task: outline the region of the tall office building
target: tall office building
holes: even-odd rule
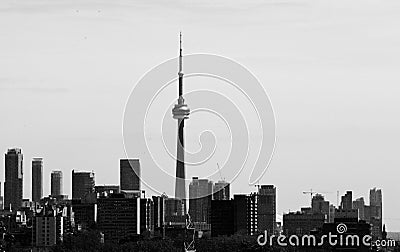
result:
[[[260,185],[258,192],[258,231],[262,232],[265,230],[267,230],[269,234],[274,234],[276,227],[276,190],[275,186],[271,185]]]
[[[72,170],[72,199],[83,199],[89,195],[87,194],[91,194],[94,193],[95,181],[95,177],[94,172],[87,172],[85,171],[75,172],[75,170]]]
[[[42,158],[33,158],[32,163],[32,201],[35,202],[39,202],[43,195],[43,162]]]
[[[51,176],[51,195],[54,196],[59,196],[63,194],[63,175],[62,171],[52,171]]]
[[[216,200],[229,200],[230,198],[230,185],[228,182],[224,181],[219,181],[214,184],[213,193],[213,199]]]
[[[211,215],[210,219],[211,227],[211,233],[212,237],[225,236],[233,235],[235,232],[235,227],[234,222],[235,224],[234,213],[234,200],[211,200]],[[189,210],[190,212],[190,207]]]
[[[312,201],[312,212],[315,213],[319,213],[324,215],[326,220],[328,221],[330,217],[329,205],[330,207],[329,201],[327,201],[325,200],[323,195],[319,194],[317,194],[313,196]]]
[[[20,208],[22,203],[23,193],[23,155],[21,149],[17,148],[12,148],[14,149],[9,149],[5,155],[5,172],[4,195],[4,208],[9,210],[10,206],[13,210]]]
[[[243,234],[248,235],[254,235],[258,230],[258,197],[257,193],[253,193],[249,195],[233,195],[234,217],[234,227],[235,233]]]
[[[124,192],[130,192],[139,193],[140,196],[141,185],[140,182],[140,171],[141,173],[140,163],[139,159],[121,159],[120,162],[120,190]]]
[[[353,202],[353,209],[357,209],[358,211],[358,215],[360,220],[366,220],[365,217],[365,202],[363,197],[362,197],[360,198],[359,198],[354,201]]]
[[[211,215],[210,219],[211,223],[211,235],[214,237],[222,235],[230,235],[234,234],[247,235],[254,235],[257,231],[257,201],[258,195],[255,193],[248,195],[234,195],[233,200],[212,200],[211,205]]]
[[[98,199],[97,216],[97,222],[98,228],[104,235],[105,242],[118,242],[121,240],[128,239],[140,234],[140,206],[141,198],[125,198],[125,194],[112,194],[108,197],[101,197]]]
[[[207,179],[200,179],[197,177],[193,177],[191,182],[189,185],[189,214],[191,218],[192,222],[197,222],[210,223],[210,215],[211,203],[212,197],[213,183]]]
[[[185,180],[186,176],[185,172],[184,149],[184,121],[189,118],[190,110],[184,101],[183,94],[183,80],[182,57],[182,46],[181,33],[180,35],[180,44],[179,65],[178,78],[179,82],[178,91],[178,99],[177,103],[172,110],[173,118],[177,120],[178,131],[177,134],[178,135],[177,140],[176,172],[175,193],[175,198],[182,200],[183,207],[183,213],[186,214],[187,213],[186,204],[186,189]]]
[[[352,207],[353,200],[352,202],[352,191],[347,191],[345,195],[341,197],[341,209],[346,210],[350,210],[354,209]]]
[[[382,201],[382,193],[381,189],[372,188],[370,191],[370,221],[369,221],[372,226],[372,236],[376,239],[381,239],[382,237],[382,219],[383,215],[382,206],[383,206]]]

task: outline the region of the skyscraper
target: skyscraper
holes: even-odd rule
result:
[[[353,203],[352,198],[352,191],[347,191],[345,195],[341,197],[341,209],[346,210],[351,210],[353,209],[352,204]]]
[[[97,216],[97,222],[98,228],[104,235],[105,242],[118,242],[121,240],[128,239],[136,235],[140,234],[140,198],[125,198],[125,194],[113,194],[108,197],[101,197],[98,199]]]
[[[140,171],[141,173],[140,163],[139,159],[121,159],[120,162],[120,190],[126,192],[135,192],[140,194],[141,187],[140,184]]]
[[[62,171],[52,171],[51,176],[51,195],[54,196],[59,196],[63,194],[63,175]]]
[[[35,202],[39,202],[43,195],[43,162],[42,158],[33,158],[32,163],[32,201]]]
[[[358,211],[358,215],[360,220],[365,220],[365,202],[363,197],[359,198],[354,201],[353,202],[353,209],[357,209]]]
[[[179,70],[178,75],[179,79],[178,98],[178,102],[172,110],[173,118],[177,119],[178,125],[177,149],[176,172],[175,195],[175,199],[181,199],[183,206],[183,211],[186,215],[186,197],[185,174],[184,149],[184,120],[189,118],[190,110],[184,102],[183,93],[183,80],[182,57],[182,44],[181,33],[180,36],[180,43],[179,66]]]
[[[276,227],[276,190],[275,186],[271,185],[262,185],[258,191],[258,231],[262,232],[265,230],[267,230],[269,234],[274,234]]]
[[[330,215],[329,208],[330,205],[328,201],[325,200],[323,195],[317,193],[317,194],[312,197],[312,212],[314,213],[318,213],[323,214],[326,218],[326,220],[329,220],[329,213]]]
[[[210,223],[210,216],[212,195],[213,183],[207,179],[200,179],[197,177],[193,177],[191,182],[189,186],[189,212],[192,222],[197,222]]]
[[[72,169],[72,199],[84,199],[89,194],[94,193],[95,181],[95,177],[94,172],[88,172],[84,171],[76,172]]]
[[[219,181],[214,184],[213,193],[213,199],[216,200],[229,200],[230,198],[230,184],[227,182],[222,180],[220,181]]]
[[[382,236],[382,204],[382,193],[381,189],[378,189],[374,188],[370,190],[370,224],[372,224],[372,236],[376,239],[381,238]]]
[[[17,209],[21,207],[23,195],[23,155],[21,149],[17,148],[12,148],[14,149],[9,149],[5,155],[5,172],[4,195],[4,201],[5,209]]]

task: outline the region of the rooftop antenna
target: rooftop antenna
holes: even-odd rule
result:
[[[221,180],[221,181],[225,181],[225,178],[222,177],[222,175],[220,167],[218,161],[217,164],[217,169],[218,169]]]

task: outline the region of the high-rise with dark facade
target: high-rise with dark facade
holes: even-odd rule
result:
[[[120,190],[124,192],[129,192],[138,193],[140,194],[141,187],[140,184],[140,171],[141,173],[140,163],[139,159],[121,159],[120,162]]]
[[[59,196],[63,194],[63,175],[62,171],[52,171],[51,176],[51,195],[54,196]]]
[[[21,149],[17,148],[12,148],[14,149],[9,149],[5,155],[5,171],[4,194],[4,208],[8,210],[11,206],[11,209],[17,209],[21,207],[23,195],[23,155]]]
[[[72,198],[75,199],[84,199],[89,194],[94,193],[95,181],[95,177],[94,172],[90,172],[82,171],[77,172],[74,170],[72,170]]]
[[[212,208],[210,220],[211,226],[211,235],[214,237],[232,235],[235,233],[234,216],[234,200],[212,200],[211,203],[211,210]]]
[[[216,200],[229,200],[230,198],[230,184],[227,182],[222,180],[220,181],[219,181],[214,184],[213,193],[213,199]]]
[[[381,189],[378,189],[374,188],[370,190],[370,202],[369,221],[371,225],[372,223],[372,235],[375,239],[379,239],[382,238],[382,193]]]
[[[35,202],[39,202],[43,195],[43,162],[42,158],[33,158],[32,163],[32,201]]]
[[[347,210],[351,210],[353,209],[352,192],[353,191],[347,191],[345,195],[341,197],[341,209]]]
[[[265,230],[267,230],[269,234],[274,234],[276,227],[276,190],[275,186],[271,185],[260,185],[258,192],[258,203],[257,201],[258,207],[258,231],[262,232]]]
[[[98,219],[97,220],[98,229],[104,234],[104,240],[107,242],[118,242],[121,240],[127,239],[140,234],[140,198],[125,198],[125,194],[112,194],[108,197],[100,197],[97,202],[98,203],[97,212]]]
[[[317,193],[317,194],[312,197],[312,205],[311,205],[313,214],[314,213],[320,213],[326,216],[326,220],[329,220],[330,216],[329,206],[330,207],[329,201],[326,201],[323,195]]]
[[[212,200],[211,205],[211,234],[213,237],[223,235],[230,235],[234,234],[247,235],[254,235],[257,231],[257,203],[258,195],[255,193],[248,195],[240,194],[242,195],[234,195],[233,200]]]
[[[191,182],[189,185],[189,212],[192,222],[210,223],[210,215],[211,203],[212,197],[213,183],[207,179],[200,179],[197,177],[193,177]]]

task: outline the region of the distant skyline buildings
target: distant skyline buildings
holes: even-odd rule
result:
[[[358,198],[353,201],[353,191],[348,191],[341,197],[341,201],[337,209],[326,200],[322,194],[315,194],[311,202],[311,207],[307,207],[300,209],[304,213],[313,213],[324,214],[326,222],[333,223],[333,219],[353,219],[363,220],[371,224],[372,235],[376,238],[382,237],[383,228],[383,198],[381,189],[373,188],[369,190],[369,200],[370,204],[367,206],[363,197]],[[230,200],[230,184],[224,181],[219,181],[215,184],[210,180],[193,177],[189,187],[189,211],[193,222],[203,223],[207,224],[211,222],[211,203],[207,204],[211,200]],[[276,219],[276,187],[273,185],[263,185],[258,187],[258,191],[246,196],[247,207],[254,206],[246,209],[250,214],[247,218],[254,219],[258,229],[267,230],[274,233],[277,226]],[[112,194],[119,193],[120,185],[95,185],[95,172],[79,171],[72,170],[72,183],[74,199],[83,199],[88,193],[98,193],[97,196],[107,197]],[[33,193],[43,187],[43,179],[39,177],[43,175],[43,158],[32,158],[32,201],[34,202],[43,197],[43,193]],[[173,198],[168,198],[164,201],[166,213],[163,216],[171,222],[175,221],[182,222],[183,208],[180,200]],[[135,181],[132,188],[136,188],[135,192],[140,192],[140,178],[136,173],[140,173],[140,164],[139,159],[120,159],[120,173],[123,167],[128,167],[129,175],[122,174],[124,178],[134,174],[133,179],[129,182]],[[7,167],[6,171],[10,171],[12,167],[19,167],[20,174],[23,175],[23,157],[22,150],[18,148],[8,149],[5,158]],[[52,171],[51,175],[52,189],[52,194],[56,194],[57,190],[62,195],[62,171]],[[21,198],[21,202],[24,206],[28,206],[29,200]],[[226,189],[219,197],[215,190],[220,191],[220,188]],[[132,197],[144,197],[145,194],[137,194]],[[60,189],[55,189],[58,183]],[[4,201],[4,208],[8,209],[6,205]],[[196,202],[202,202],[196,206]],[[236,205],[235,207],[239,208],[242,206]]]
[[[32,201],[37,202],[41,201],[40,200],[43,196],[43,159],[41,158],[33,158],[32,163]]]
[[[51,174],[51,191],[50,195],[53,196],[59,196],[63,194],[63,175],[62,171],[52,171]]]
[[[5,171],[4,194],[4,204],[6,209],[17,209],[22,206],[23,192],[23,156],[22,152],[20,148],[10,148],[5,155]]]

